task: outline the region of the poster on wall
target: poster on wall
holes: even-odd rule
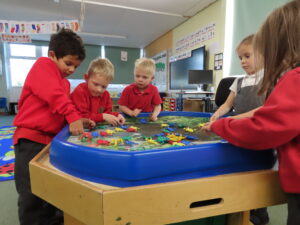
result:
[[[179,60],[191,57],[191,52],[192,52],[190,49],[189,51],[180,53],[180,54],[170,56],[169,62],[173,62]]]
[[[215,23],[210,23],[205,26],[200,28],[194,32],[187,35],[182,38],[175,43],[175,54],[177,54],[181,52],[187,52],[187,50],[193,49],[197,46],[206,41],[213,39],[215,36],[215,30],[216,26]]]
[[[15,35],[5,34],[1,34],[0,37],[0,42],[5,42],[22,43],[31,43],[32,41],[31,42],[31,37],[28,35]]]
[[[152,82],[152,84],[156,86],[160,92],[166,92],[167,88],[167,51],[164,51],[152,57],[155,62],[156,66],[156,69],[155,78]]]
[[[127,51],[121,51],[121,61],[127,61],[128,56]]]
[[[14,21],[0,20],[0,33],[3,34],[25,35],[32,34],[49,34],[56,33],[59,29],[63,28],[67,28],[73,30],[71,31],[78,32],[79,30],[79,24],[78,20],[74,20],[54,21]]]
[[[214,59],[214,70],[222,70],[223,66],[223,53],[217,53],[219,54],[215,54]]]

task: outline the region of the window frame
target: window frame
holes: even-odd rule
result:
[[[29,60],[33,60],[35,61],[39,58],[43,56],[42,53],[43,53],[42,49],[43,47],[47,47],[48,49],[48,45],[43,45],[32,43],[27,44],[21,43],[8,43],[6,44],[5,53],[7,54],[5,54],[7,69],[7,81],[8,86],[12,88],[17,87],[23,87],[24,83],[23,85],[16,85],[14,84],[12,75],[11,66],[10,60],[13,59]],[[13,56],[11,53],[11,45],[30,45],[35,47],[35,52],[36,56],[35,57],[27,56]],[[25,77],[27,75],[26,73]]]

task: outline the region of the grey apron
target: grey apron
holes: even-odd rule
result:
[[[247,112],[260,106],[262,106],[265,100],[265,95],[258,96],[257,92],[258,92],[261,82],[261,80],[258,84],[251,86],[241,87],[243,79],[244,78],[238,78],[237,85],[237,91],[233,104],[234,110],[234,114],[236,115]]]

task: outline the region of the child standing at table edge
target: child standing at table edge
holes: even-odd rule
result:
[[[91,119],[95,122],[101,122],[105,121],[110,124],[115,125],[124,124],[125,120],[121,114],[117,112],[112,112],[112,103],[109,92],[106,90],[108,86],[114,78],[114,67],[112,63],[107,59],[98,58],[93,60],[90,64],[87,73],[83,75],[86,82],[78,85],[72,93],[71,97],[78,110],[80,111],[82,117]]]
[[[259,94],[267,92],[267,99],[262,107],[255,112],[253,117],[240,119],[224,118],[208,124],[204,129],[212,131],[237,146],[258,150],[272,148],[276,148],[278,156],[279,166],[279,177],[283,190],[287,193],[288,213],[287,225],[299,225],[300,217],[300,109],[300,100],[299,96],[300,80],[300,8],[300,0],[294,0],[273,11],[266,20],[254,37],[254,49],[255,55],[261,56],[257,62],[263,64],[264,72],[264,76],[261,88]]]
[[[120,110],[126,114],[133,117],[137,117],[141,112],[152,112],[150,116],[150,120],[156,121],[159,114],[161,110],[161,105],[162,101],[159,94],[157,87],[151,84],[151,82],[154,78],[155,70],[155,60],[148,58],[141,58],[136,60],[135,64],[134,73],[134,83],[126,87],[123,91],[119,100]]]
[[[236,50],[237,53],[240,60],[241,66],[246,73],[245,77],[236,78],[233,83],[230,87],[230,93],[226,100],[211,117],[209,121],[214,121],[218,119],[230,111],[233,106],[234,109],[234,114],[233,118],[240,118],[252,116],[255,111],[263,104],[265,99],[265,95],[260,96],[257,94],[261,81],[263,77],[263,71],[256,68],[254,63],[253,48],[252,43],[254,35],[249,35],[241,41]]]
[[[255,65],[254,61],[255,61],[254,57],[253,48],[252,44],[254,35],[253,34],[244,38],[240,43],[236,49],[237,54],[240,60],[241,66],[246,73],[245,77],[236,78],[233,83],[230,87],[230,93],[226,100],[211,117],[210,120],[212,122],[218,119],[230,111],[233,106],[234,109],[234,115],[232,118],[238,119],[252,116],[254,112],[262,106],[265,100],[265,95],[258,95],[258,91],[263,77],[263,70],[259,70]],[[255,225],[264,225],[269,222],[269,218],[267,208],[260,208],[258,209],[251,210],[250,215],[250,221]]]
[[[83,132],[83,126],[79,112],[77,111],[70,98],[70,84],[66,77],[73,73],[85,57],[85,50],[81,38],[70,30],[64,29],[52,35],[49,45],[48,57],[41,57],[34,63],[27,76],[21,94],[19,104],[19,111],[14,120],[14,124],[17,128],[14,134],[13,138],[15,149],[15,182],[18,195],[18,209],[20,225],[33,225],[52,224],[54,225],[63,224],[63,219],[62,212],[50,204],[31,193],[31,189],[29,173],[29,163],[32,158],[43,149],[62,128],[68,123],[71,134],[77,135]]]

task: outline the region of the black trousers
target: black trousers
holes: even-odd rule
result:
[[[300,225],[300,194],[294,194],[288,193],[287,196],[288,210],[288,214],[287,225]]]
[[[16,189],[18,193],[18,210],[20,225],[63,225],[63,213],[59,210],[50,204],[31,193],[31,188],[29,170],[29,163],[33,157],[41,151],[46,145],[38,143],[25,139],[20,139],[17,145],[15,145],[15,181]]]

